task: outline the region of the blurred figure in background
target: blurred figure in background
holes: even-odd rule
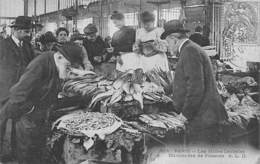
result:
[[[53,33],[49,31],[44,34],[40,36],[39,40],[40,46],[40,50],[43,51],[48,51],[52,50],[53,47],[57,41],[57,40],[53,34]]]
[[[119,30],[114,33],[112,39],[112,46],[114,49],[113,51],[116,56],[118,56],[118,62],[120,62],[120,56],[124,54],[124,53],[128,53],[133,51],[133,45],[135,41],[135,35],[136,31],[132,27],[128,26],[125,25],[125,19],[123,14],[116,11],[114,11],[111,17],[111,21],[112,20],[114,24]]]
[[[69,41],[69,32],[66,28],[62,27],[61,27],[57,29],[56,33],[56,37],[59,44],[63,44]]]
[[[1,27],[0,32],[0,41],[6,38],[7,37],[6,26],[2,26],[4,27]]]
[[[201,46],[202,47],[211,45],[210,44],[210,42],[208,36],[206,36],[207,34],[203,32],[207,32],[203,30],[206,30],[200,26],[197,26],[195,29],[195,33],[190,36],[189,39]]]
[[[115,63],[116,59],[115,60],[114,49],[112,46],[112,38],[109,36],[107,36],[104,41],[105,41],[105,45],[107,52],[107,56],[105,60],[106,61],[110,62]]]
[[[83,45],[84,36],[79,33],[75,33],[71,35],[70,40],[70,41],[75,43],[80,46],[84,46]]]
[[[167,42],[160,39],[161,34],[164,32],[163,28],[159,28],[155,26],[155,18],[154,14],[147,11],[141,13],[140,18],[143,25],[143,28],[138,29],[136,32],[136,36],[135,51],[143,55],[142,56],[141,58],[143,67],[146,72],[156,68],[158,68],[166,72],[169,71],[169,67],[168,60],[166,55],[167,47]]]
[[[3,31],[1,31],[0,34],[0,41],[4,39],[5,39],[5,35]]]
[[[42,35],[44,35],[40,33],[36,33],[34,37],[32,39],[31,43],[34,49],[35,50],[40,51],[40,44],[39,40],[41,36]]]
[[[91,63],[94,67],[99,65],[104,62],[106,49],[104,40],[103,40],[101,36],[97,35],[98,30],[97,29],[96,25],[92,24],[88,24],[84,29],[84,34],[85,32],[86,37],[83,41],[83,44],[86,49],[87,52],[89,56],[89,59]]]
[[[83,45],[84,36],[78,33],[76,33],[72,35],[70,41],[75,43],[79,46],[82,47],[82,51],[83,51],[82,55],[83,55],[82,57],[84,66],[85,68],[83,69],[88,70],[94,70],[94,68],[90,61],[89,62],[88,54],[84,46]]]
[[[112,38],[110,36],[106,36],[108,37],[104,37],[106,38],[104,39],[106,48],[108,48],[112,47]]]
[[[202,27],[201,26],[197,26],[195,29],[195,33],[190,36],[189,39],[201,46],[203,46],[203,40],[202,31]]]
[[[143,28],[138,29],[136,32],[136,41],[137,43],[149,41],[147,40],[160,40],[160,37],[163,32],[164,32],[163,28],[156,27],[155,24],[155,18],[154,14],[147,11],[141,13],[140,17],[142,24]]]
[[[209,40],[210,34],[210,29],[208,25],[204,25],[203,28],[203,45],[205,46],[209,46],[210,44],[210,38]]]

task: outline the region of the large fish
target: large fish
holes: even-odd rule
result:
[[[149,125],[150,126],[157,127],[165,129],[168,129],[168,126],[164,123],[160,121],[156,120],[145,114],[144,114],[140,116],[139,119],[141,121]]]
[[[116,89],[118,89],[122,88],[122,87],[124,83],[124,81],[120,79],[118,79],[113,83],[113,87]]]
[[[111,101],[112,99],[112,97],[108,105],[109,106],[118,102],[122,99],[122,95],[121,94],[119,95],[118,96],[113,98],[113,101]]]
[[[130,94],[130,86],[131,86],[129,82],[124,82],[122,86],[122,90],[127,94]]]
[[[115,90],[115,91],[112,95],[110,100],[110,104],[113,104],[121,100],[123,91],[122,89],[118,89],[120,90]]]
[[[99,94],[98,94],[92,98],[92,100],[89,106],[90,108],[96,105],[96,103],[102,100],[112,96],[114,92],[114,90],[110,90],[112,91],[103,92]]]

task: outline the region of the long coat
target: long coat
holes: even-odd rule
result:
[[[7,100],[10,94],[10,89],[14,84],[18,82],[19,79],[23,73],[26,67],[34,57],[34,55],[32,47],[31,47],[30,43],[24,42],[23,43],[22,47],[19,48],[15,43],[11,37],[9,37],[5,39],[0,41],[0,112],[3,105]],[[3,153],[7,153],[9,152],[11,148],[10,148],[12,140],[11,139],[11,133],[15,132],[9,129],[6,130],[4,126],[4,129],[0,128],[0,152]],[[11,121],[9,121],[7,125],[11,125]],[[3,152],[1,152],[1,147],[3,147]],[[5,141],[2,140],[5,135]]]
[[[14,84],[18,82],[19,79],[23,73],[26,67],[34,57],[33,53],[33,49],[29,43],[24,42],[22,48],[19,48],[12,39],[11,37],[10,37],[0,41],[0,109],[2,104],[8,97],[9,95],[9,90]]]
[[[3,119],[10,118],[17,119],[16,126],[16,149],[18,153],[17,155],[19,162],[32,163],[40,163],[41,157],[44,155],[40,154],[46,152],[41,150],[44,146],[45,139],[46,135],[44,129],[46,119],[48,112],[47,112],[51,105],[56,103],[57,101],[58,92],[60,91],[60,82],[53,54],[55,52],[47,52],[37,57],[29,64],[24,73],[18,82],[18,83],[13,86],[10,91],[10,97],[9,99],[0,112],[0,125]]]
[[[174,96],[173,98],[176,104],[176,108],[180,110],[187,119],[188,119],[189,125],[194,130],[205,129],[209,127],[213,126],[227,119],[227,114],[226,112],[220,96],[217,91],[215,79],[213,75],[212,66],[209,58],[205,52],[196,44],[190,40],[185,42],[180,51],[179,58],[175,71],[174,86],[173,90]]]

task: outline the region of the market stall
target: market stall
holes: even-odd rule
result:
[[[178,115],[174,109],[174,103],[171,97],[171,88],[173,84],[173,77],[171,73],[167,73],[157,70],[145,73],[140,69],[135,70],[130,70],[124,73],[120,73],[114,80],[109,80],[92,72],[82,72],[74,69],[71,73],[73,78],[64,83],[62,96],[79,96],[84,98],[90,100],[84,107],[76,107],[61,109],[57,111],[66,111],[67,114],[56,120],[53,124],[52,133],[49,144],[52,149],[55,159],[63,161],[65,163],[103,163],[139,163],[150,160],[155,157],[154,152],[151,158],[151,153],[153,145],[158,145],[167,151],[167,143],[185,145],[185,124],[183,120],[179,119]],[[229,120],[222,128],[226,135],[219,141],[231,144],[237,141],[238,137],[254,135],[257,133],[256,124],[260,117],[259,104],[250,97],[249,89],[257,86],[257,82],[252,77],[236,78],[233,77],[234,81],[225,78],[218,82],[218,86],[219,92],[225,102],[225,106],[228,112]]]
[[[108,80],[91,72],[87,72],[83,75],[77,70],[72,70],[72,75],[77,75],[76,77],[66,82],[64,86],[62,95],[71,96],[80,95],[86,98],[90,97],[91,100],[87,108],[81,109],[82,113],[75,113],[63,116],[54,123],[53,131],[55,132],[51,139],[52,143],[66,135],[67,136],[64,143],[63,154],[68,154],[64,156],[65,163],[71,163],[72,159],[71,156],[82,156],[78,152],[75,154],[68,151],[68,147],[72,141],[68,138],[83,137],[91,138],[87,135],[74,129],[65,129],[68,128],[65,124],[59,125],[64,121],[70,124],[74,123],[73,127],[85,126],[85,128],[89,126],[92,118],[96,124],[100,125],[108,123],[106,118],[108,114],[116,120],[119,120],[117,126],[114,130],[109,129],[109,135],[101,135],[95,139],[91,140],[91,144],[97,143],[101,140],[107,147],[109,151],[114,150],[111,155],[115,155],[112,158],[119,162],[126,160],[128,161],[123,163],[132,163],[132,159],[139,159],[137,158],[133,158],[133,154],[137,153],[136,149],[142,149],[145,141],[145,136],[149,136],[162,143],[159,138],[166,136],[166,132],[171,132],[175,134],[181,134],[184,130],[184,121],[176,119],[178,114],[174,112],[169,112],[172,107],[172,99],[167,95],[171,94],[170,90],[173,78],[172,74],[159,71],[161,70],[154,71],[144,74],[142,69],[132,70],[120,74],[114,81]],[[82,143],[81,148],[85,147],[90,144],[90,141],[84,143],[79,141],[76,143]],[[96,161],[102,161],[104,157],[96,156]],[[87,111],[92,111],[96,109],[99,113],[91,112],[84,113]],[[123,152],[121,160],[120,152],[118,159],[118,151]],[[124,157],[130,153],[130,156]],[[82,123],[86,120],[86,124]],[[95,150],[96,144],[93,146]],[[79,158],[75,158],[77,162]]]

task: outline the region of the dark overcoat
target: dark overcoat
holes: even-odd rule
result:
[[[60,90],[60,82],[53,54],[55,52],[47,52],[35,58],[28,66],[18,82],[18,83],[13,86],[10,91],[10,95],[8,100],[0,112],[0,125],[3,120],[9,118],[16,119],[16,145],[17,155],[19,162],[30,163],[40,163],[41,157],[45,157],[41,153],[47,152],[41,150],[44,146],[46,137],[45,124],[48,112],[51,106],[57,102],[58,94]]]
[[[9,90],[14,84],[18,82],[19,79],[24,71],[26,67],[34,57],[33,49],[32,48],[31,44],[25,41],[23,42],[22,47],[18,47],[10,36],[7,38],[0,41],[0,112],[3,105],[7,100],[10,94]],[[0,146],[4,143],[3,147],[4,147],[3,153],[7,153],[10,151],[11,141],[11,134],[12,130],[8,128],[7,131],[4,127],[4,129],[0,129]],[[9,121],[8,124],[11,129],[11,121]],[[4,136],[5,137],[5,141],[3,141]],[[0,147],[0,151],[1,153],[1,149]]]
[[[22,48],[19,48],[15,43],[11,37],[8,37],[0,42],[0,107],[1,109],[1,104],[8,98],[9,94],[9,90],[14,84],[18,82],[19,79],[24,71],[26,67],[34,57],[33,52],[33,50],[30,44],[26,42],[23,42],[23,44]]]
[[[226,112],[220,96],[218,93],[216,86],[216,82],[214,77],[211,63],[209,58],[206,53],[202,50],[200,46],[189,40],[185,42],[180,51],[179,61],[178,61],[175,72],[174,85],[173,92],[174,96],[173,98],[176,104],[176,108],[180,110],[187,119],[188,119],[189,125],[194,130],[204,129],[215,125],[227,119],[227,114]]]

